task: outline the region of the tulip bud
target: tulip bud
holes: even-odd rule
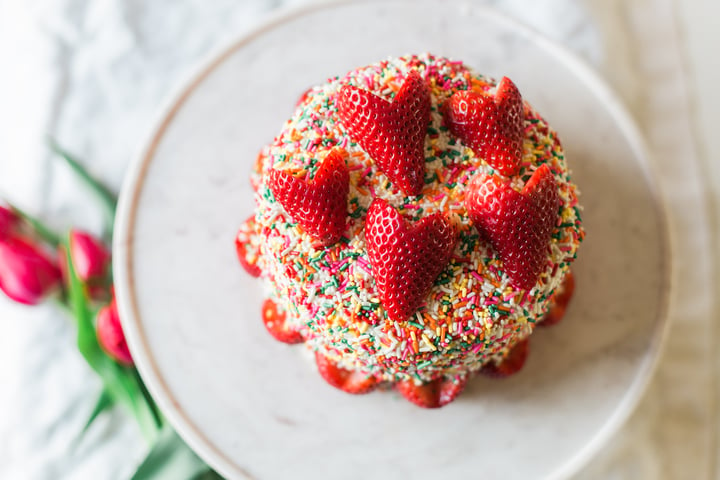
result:
[[[28,305],[36,305],[50,292],[59,286],[61,281],[61,276],[58,266],[42,251],[28,240],[18,236],[0,238],[0,288],[8,297],[17,302]]]
[[[108,250],[100,240],[93,236],[85,232],[73,229],[70,233],[69,243],[70,253],[70,257],[73,263],[73,267],[78,277],[85,283],[101,280],[105,277],[111,256]]]
[[[0,239],[8,237],[16,227],[19,223],[19,219],[17,215],[12,210],[2,206],[0,206]]]
[[[115,298],[113,298],[110,304],[106,305],[98,312],[97,321],[97,336],[99,344],[108,355],[119,363],[132,367],[134,363],[127,345],[120,321]]]

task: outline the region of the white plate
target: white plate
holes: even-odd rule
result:
[[[558,46],[491,11],[462,2],[391,1],[306,8],[280,16],[238,41],[198,72],[165,113],[124,185],[117,225],[114,264],[121,315],[131,349],[144,380],[177,431],[207,462],[229,478],[462,478],[562,478],[577,470],[619,426],[634,406],[648,380],[659,351],[665,323],[669,253],[663,215],[649,163],[636,130],[618,100],[594,74]],[[483,73],[513,78],[523,94],[560,132],[576,182],[581,187],[587,238],[575,267],[578,288],[564,323],[533,335],[531,355],[523,372],[505,381],[476,378],[457,402],[437,411],[421,410],[388,391],[355,398],[327,386],[298,347],[289,347],[270,339],[260,321],[261,283],[245,274],[237,263],[233,242],[235,230],[253,209],[248,174],[259,148],[277,133],[302,90],[329,77],[388,56],[427,51],[460,59]]]

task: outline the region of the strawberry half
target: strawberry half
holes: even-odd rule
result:
[[[439,274],[443,271],[450,259],[457,240],[457,235],[453,226],[445,216],[439,213],[431,215],[410,226],[395,209],[384,200],[376,198],[370,206],[365,224],[365,235],[368,253],[377,289],[384,307],[392,321],[404,321],[416,311]]]
[[[378,382],[374,377],[365,375],[358,372],[345,369],[338,366],[324,355],[316,351],[315,357],[318,370],[321,376],[331,385],[348,393],[355,394],[363,394],[368,393],[376,388]]]
[[[258,249],[251,244],[251,236],[256,232],[256,224],[255,217],[251,215],[243,224],[238,231],[235,240],[236,250],[239,262],[247,273],[254,277],[260,276],[261,270],[257,265],[259,254]]]
[[[511,176],[517,172],[523,153],[524,119],[523,102],[519,90],[510,79],[504,76],[497,86],[495,96],[474,91],[458,91],[443,106],[442,110],[446,125],[454,135],[458,137],[475,152],[476,156],[483,158],[486,162],[505,176]]]
[[[561,284],[554,293],[550,301],[550,306],[547,314],[543,317],[542,321],[537,325],[541,326],[551,326],[560,322],[563,318],[567,307],[573,295],[575,287],[575,283],[574,276],[571,271],[568,271]]]
[[[480,373],[495,378],[503,378],[508,377],[520,371],[523,367],[526,361],[529,351],[529,342],[527,338],[520,341],[513,346],[500,364],[489,363],[481,368]]]
[[[555,178],[547,165],[543,164],[534,173],[521,192],[517,192],[507,183],[497,177],[482,174],[475,177],[468,187],[465,199],[465,205],[470,217],[477,228],[491,244],[503,262],[505,271],[514,286],[521,289],[531,289],[535,284],[538,277],[546,267],[548,248],[552,232],[558,218],[559,196]]]
[[[467,376],[466,375],[451,379],[439,379],[418,385],[412,380],[401,381],[396,384],[396,388],[401,395],[409,401],[420,407],[427,408],[439,408],[453,401],[465,388],[467,381]]]
[[[257,192],[261,184],[263,175],[264,163],[267,156],[265,149],[259,152],[256,158],[250,178],[250,182],[253,192]]]
[[[297,222],[314,238],[326,246],[336,242],[344,233],[347,214],[347,198],[349,191],[349,172],[341,149],[332,149],[322,162],[312,180],[300,179],[285,171],[271,169],[268,174],[268,185],[276,200],[281,203],[288,214]]]
[[[413,70],[408,75],[392,102],[363,89],[350,85],[342,87],[338,95],[337,104],[339,118],[351,137],[370,155],[381,171],[408,196],[420,195],[424,184],[424,145],[427,128],[430,122],[431,101],[429,88],[418,72]]]
[[[313,87],[309,87],[304,91],[298,99],[295,105],[296,108],[303,104],[307,99],[310,95],[313,90]]]
[[[278,341],[289,344],[294,344],[303,342],[304,340],[301,334],[297,331],[290,328],[286,321],[286,312],[280,311],[276,303],[270,299],[266,299],[263,303],[262,308],[262,319],[265,326],[269,333]]]

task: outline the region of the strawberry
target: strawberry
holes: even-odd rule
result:
[[[297,222],[314,238],[326,246],[336,242],[344,233],[347,214],[347,198],[349,191],[349,172],[341,149],[332,149],[322,162],[312,180],[300,179],[285,171],[271,169],[268,174],[268,186],[278,202],[282,204],[287,213]]]
[[[365,235],[370,263],[382,303],[392,321],[404,321],[416,311],[439,274],[443,271],[450,259],[457,240],[457,234],[453,226],[443,214],[437,213],[423,218],[410,227],[399,213],[383,199],[376,198],[370,206],[365,223]]]
[[[483,366],[480,371],[484,375],[495,378],[506,378],[520,371],[523,367],[526,361],[529,351],[529,342],[527,338],[516,343],[509,351],[505,358],[499,364],[489,363]]]
[[[263,150],[259,152],[254,163],[252,171],[250,175],[250,182],[253,192],[257,192],[262,181],[264,165],[265,160],[267,157],[267,153],[264,148]]]
[[[356,371],[348,370],[338,366],[323,354],[316,352],[315,357],[318,370],[321,376],[332,386],[351,394],[363,394],[368,393],[375,389],[378,383],[376,378],[362,374]]]
[[[547,165],[543,164],[534,173],[520,193],[514,190],[510,184],[502,181],[498,177],[480,174],[471,181],[465,196],[465,205],[470,217],[477,228],[491,244],[504,264],[504,269],[514,286],[521,289],[529,289],[533,287],[546,265],[547,255],[550,238],[558,217],[559,197],[555,178]]]
[[[396,384],[396,388],[401,395],[411,402],[418,406],[425,408],[439,408],[453,401],[465,388],[467,381],[467,376],[463,375],[452,379],[437,379],[430,382],[418,385],[412,380],[401,381]]]
[[[310,87],[303,91],[303,92],[299,98],[298,99],[295,105],[296,108],[303,104],[308,98],[312,92],[314,87]]]
[[[235,239],[236,250],[239,262],[248,274],[254,277],[260,276],[261,270],[257,265],[259,253],[258,249],[252,245],[250,240],[256,229],[256,222],[254,216],[250,216],[239,229]]]
[[[511,176],[517,172],[523,153],[523,132],[524,115],[522,98],[515,84],[504,76],[497,86],[495,96],[474,91],[461,91],[454,93],[448,101],[443,104],[442,110],[445,122],[450,131],[474,151],[476,156],[483,158],[486,162],[505,176]]]
[[[337,105],[340,121],[351,137],[359,143],[391,181],[395,184],[407,195],[420,195],[424,182],[424,147],[426,131],[430,121],[431,100],[429,88],[418,72],[413,70],[408,75],[392,102],[368,91],[349,85],[342,87],[338,95]]]
[[[544,317],[538,325],[543,326],[551,326],[560,322],[563,318],[567,307],[573,295],[575,287],[575,283],[574,276],[571,271],[568,271],[562,283],[557,289],[551,297],[549,311]]]
[[[300,343],[304,341],[302,335],[289,327],[286,321],[286,313],[280,310],[275,302],[267,298],[262,305],[262,317],[264,325],[270,334],[276,339],[281,342],[291,344]]]

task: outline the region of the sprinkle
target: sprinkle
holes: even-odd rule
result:
[[[412,342],[413,350],[416,354],[419,353],[419,347],[416,335],[414,330],[410,330],[410,334]]]

